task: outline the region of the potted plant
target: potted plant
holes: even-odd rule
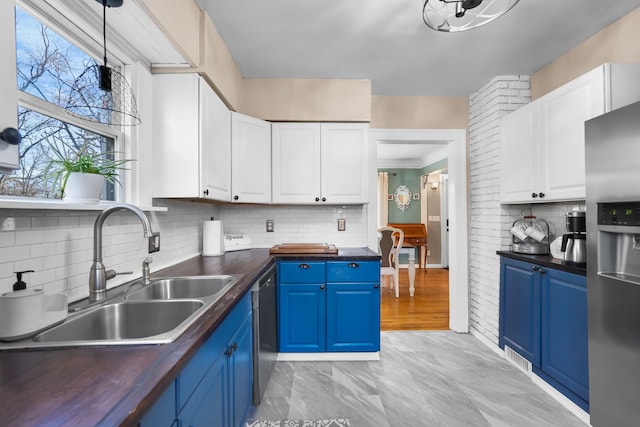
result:
[[[85,147],[73,154],[65,154],[57,147],[51,146],[52,151],[56,157],[51,159],[46,171],[53,174],[55,186],[60,185],[60,192],[63,200],[68,202],[83,203],[97,203],[100,199],[105,180],[110,182],[120,184],[118,171],[127,169],[122,165],[130,161],[129,159],[119,160],[114,159],[116,152],[93,152]]]

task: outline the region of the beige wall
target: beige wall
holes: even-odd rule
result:
[[[533,74],[531,80],[531,91],[532,99],[536,99],[604,63],[636,63],[640,62],[640,14],[640,7],[591,37],[554,61]]]
[[[230,109],[270,121],[320,121],[371,122],[371,128],[422,129],[467,129],[468,99],[464,97],[405,97],[371,96],[371,84],[370,80],[332,79],[245,79],[208,15],[199,9],[194,0],[140,0],[149,14],[191,64],[192,68],[154,68],[152,72],[199,72],[222,98]]]
[[[370,128],[388,129],[466,129],[468,125],[468,97],[462,97],[388,96],[373,96],[371,103],[372,108]]]
[[[156,24],[167,36],[174,45],[178,51],[182,53],[191,66],[197,66],[200,62],[200,10],[196,3],[192,0],[139,0],[139,4],[143,7]]]
[[[332,121],[369,122],[371,118],[371,80],[319,79],[244,79],[245,97],[242,106],[242,112],[253,116],[272,121]]]
[[[225,102],[231,110],[240,111],[243,97],[244,87],[245,86],[241,72],[223,40],[219,34],[212,21],[206,12],[202,11],[200,22],[201,29],[199,42],[200,48],[200,55],[201,61],[197,70],[217,92]]]

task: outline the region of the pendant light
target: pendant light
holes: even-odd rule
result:
[[[124,76],[118,70],[108,67],[107,62],[106,31],[106,7],[119,7],[123,4],[123,0],[95,0],[103,6],[103,47],[104,51],[103,66],[95,63],[84,70],[74,82],[74,92],[66,108],[69,112],[78,118],[91,121],[114,126],[134,126],[141,123],[133,90]]]
[[[427,26],[435,30],[445,32],[457,32],[469,30],[486,24],[505,14],[515,6],[519,0],[425,0],[423,7],[423,20]]]

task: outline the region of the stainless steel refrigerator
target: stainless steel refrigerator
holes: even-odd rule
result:
[[[640,102],[613,111],[586,122],[587,228],[587,276],[588,298],[590,413],[591,425],[595,427],[634,427],[640,425]]]

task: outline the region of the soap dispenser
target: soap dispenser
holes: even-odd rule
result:
[[[27,283],[22,280],[22,274],[34,272],[34,270],[26,270],[24,271],[14,272],[17,276],[17,280],[15,284],[14,282],[13,289],[15,291],[17,291],[26,289],[26,284]]]

